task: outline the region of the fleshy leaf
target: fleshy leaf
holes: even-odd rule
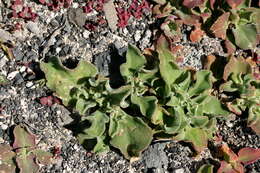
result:
[[[175,58],[176,58],[169,49],[167,41],[165,37],[163,36],[161,36],[158,41],[157,46],[157,51],[159,55],[160,64],[159,65],[161,75],[164,80],[169,86],[179,77],[180,77],[183,72],[183,71],[179,69],[179,68],[174,62]]]
[[[1,144],[0,147],[0,172],[7,173],[15,173],[15,170],[16,166],[14,162],[15,155],[16,155],[14,151],[13,153],[11,146],[3,144]]]
[[[115,112],[111,114],[109,130],[109,136],[111,137],[110,144],[114,147],[119,148],[122,153],[125,157],[129,159],[133,157],[139,157],[140,153],[145,149],[148,147],[152,140],[153,133],[150,127],[149,127],[139,118],[130,116],[120,109],[116,109],[117,112]]]
[[[238,153],[238,161],[242,162],[245,166],[246,165],[253,163],[258,160],[260,159],[260,149],[256,149],[247,147],[248,148],[242,148]]]
[[[210,89],[212,87],[212,83],[211,81],[212,75],[210,71],[204,70],[200,70],[202,71],[197,71],[196,76],[196,82],[192,88],[190,88],[188,92],[190,96],[193,96],[201,93],[205,91],[206,90]]]
[[[178,132],[180,129],[181,131],[182,126],[185,122],[185,116],[184,112],[180,106],[176,107],[178,108],[172,109],[169,110],[170,114],[171,115],[165,115],[164,118],[164,128],[166,133],[170,134],[174,134]]]
[[[243,59],[244,58],[238,57],[240,58],[236,58],[233,56],[232,55],[228,63],[225,67],[223,77],[224,80],[227,80],[231,73],[234,73],[235,75],[240,74],[246,74],[251,73],[252,70],[250,64]]]
[[[53,154],[52,154],[49,152],[44,151],[39,149],[34,150],[33,151],[32,150],[33,154],[35,154],[36,158],[40,163],[41,164],[45,165],[50,164],[52,160]]]
[[[191,32],[190,36],[190,40],[193,42],[199,42],[202,38],[205,33],[204,32],[204,31],[199,28],[201,27],[195,27],[195,29]]]
[[[123,108],[124,108],[128,107],[129,103],[126,102],[126,98],[130,95],[131,89],[132,87],[129,85],[125,85],[127,86],[123,86],[119,88],[115,89],[110,88],[109,90],[108,97],[108,101],[109,101],[111,105],[119,105]]]
[[[243,170],[243,166],[240,164],[239,163],[240,167],[239,165],[240,171],[242,170],[243,172],[238,172],[238,170],[235,170],[231,164],[226,162],[227,161],[222,161],[219,163],[221,163],[220,167],[217,172],[218,173],[241,173],[245,172]]]
[[[195,116],[191,118],[191,123],[196,127],[204,127],[207,123],[208,125],[209,120],[210,119],[206,116]]]
[[[34,134],[31,133],[27,127],[19,125],[17,125],[14,129],[13,133],[14,135],[14,139],[15,139],[13,144],[13,148],[16,149],[22,148],[25,147],[35,147],[36,143],[35,142],[35,138],[36,138]]]
[[[237,7],[245,1],[246,0],[226,0],[226,1],[231,8],[236,8]]]
[[[216,37],[220,38],[224,40],[226,39],[226,30],[228,29],[229,21],[228,21],[230,14],[229,12],[225,12],[227,13],[223,13],[214,23],[211,27],[210,29]]]
[[[87,80],[87,78],[93,77],[97,74],[97,70],[95,66],[92,64],[85,61],[80,61],[78,65],[75,69],[68,69],[61,64],[60,60],[56,57],[51,57],[53,58],[50,58],[48,63],[43,63],[43,61],[40,65],[41,70],[45,73],[45,76],[47,80],[47,87],[54,91],[60,99],[62,99],[63,104],[67,106],[71,98],[70,92],[72,88],[77,88],[81,81],[79,80]]]
[[[102,136],[105,131],[106,127],[106,123],[110,120],[109,119],[106,114],[103,113],[99,111],[97,111],[93,113],[92,114],[82,118],[82,122],[84,124],[83,122],[86,121],[91,124],[90,125],[89,127],[86,126],[84,130],[80,133],[82,138],[88,139],[95,138],[99,136]],[[83,143],[85,141],[81,140],[80,140],[81,142],[79,143]]]
[[[249,109],[248,122],[248,126],[252,128],[259,136],[260,134],[260,106],[258,105],[254,105],[256,106],[251,106]]]
[[[198,153],[202,152],[207,146],[208,142],[208,135],[206,131],[200,128],[186,127],[185,130],[186,128],[184,140],[188,142],[191,142],[193,146]]]
[[[145,57],[141,54],[140,50],[134,46],[130,44],[129,43],[126,57],[126,63],[122,64],[120,67],[120,69],[121,75],[127,79],[127,78],[135,76],[137,72],[141,70],[144,66],[146,62],[146,61]]]
[[[110,122],[109,121],[109,119],[106,114],[103,113],[99,111],[97,111],[83,118],[78,127],[80,130],[77,135],[80,145],[81,144],[86,148],[95,152],[104,152],[108,150],[110,148],[104,143],[105,138],[104,134],[106,129],[106,123]]]
[[[257,33],[256,28],[254,24],[246,24],[242,25],[237,25],[235,29],[232,29],[233,35],[234,33],[235,41],[236,45],[240,47],[242,49],[254,49],[256,47],[257,41]]]
[[[140,107],[140,110],[143,115],[150,118],[151,120],[151,118],[154,113],[155,112],[158,100],[157,99],[155,96],[148,96],[138,97],[137,95],[133,94],[131,96],[131,100],[132,102]]]
[[[34,154],[30,153],[31,154],[26,154],[27,151],[24,149],[23,149],[18,152],[18,156],[16,157],[16,161],[18,166],[20,170],[20,173],[37,173],[39,169],[39,167],[36,162],[36,156]]]
[[[210,164],[205,164],[201,166],[197,172],[198,173],[213,173],[213,170],[214,166]]]
[[[229,115],[230,113],[230,112],[224,109],[221,103],[216,97],[212,96],[207,96],[207,98],[203,103],[203,112],[207,114],[220,115]]]
[[[193,8],[201,5],[206,1],[204,0],[184,0],[183,3],[183,5],[189,8]]]

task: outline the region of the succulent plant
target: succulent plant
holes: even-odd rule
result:
[[[14,128],[13,134],[14,132],[14,142],[12,146],[5,144],[1,144],[0,147],[0,172],[10,173],[14,173],[16,172],[16,168],[18,168],[20,173],[26,173],[30,172],[33,173],[37,173],[39,169],[39,163],[45,165],[50,163],[53,155],[51,153],[44,151],[40,149],[36,146],[35,137],[28,129],[26,126],[18,125]]]
[[[161,28],[170,38],[174,35],[179,37],[182,35],[176,31],[180,30],[176,27],[184,24],[193,26],[194,28],[190,35],[190,40],[194,42],[199,41],[204,34],[203,29],[210,34],[212,34],[219,38],[225,40],[225,44],[229,54],[235,50],[235,45],[242,49],[250,49],[254,50],[256,46],[260,40],[258,34],[256,34],[260,32],[259,23],[259,17],[260,11],[259,7],[254,4],[251,0],[242,0],[238,1],[230,0],[223,0],[219,1],[211,0],[204,0],[202,1],[194,0],[174,1],[166,0],[153,0],[157,3],[153,10],[155,15],[160,18],[167,17]],[[171,19],[169,23],[169,18]]]
[[[191,142],[198,152],[202,151],[207,145],[208,139],[210,139],[215,131],[216,117],[224,117],[229,114],[216,97],[211,95],[211,91],[213,78],[211,72],[206,70],[200,71],[194,75],[188,70],[181,70],[174,62],[174,57],[168,49],[164,36],[158,43],[157,56],[145,57],[135,46],[129,45],[126,56],[126,62],[120,66],[120,72],[125,82],[124,85],[118,88],[112,88],[109,83],[109,79],[98,75],[96,69],[92,64],[81,61],[76,68],[72,70],[66,68],[59,62],[58,58],[51,58],[48,63],[42,63],[41,68],[45,73],[47,80],[47,86],[54,91],[59,98],[61,98],[65,106],[70,106],[74,108],[82,115],[76,133],[79,140],[86,148],[91,149],[96,152],[108,151],[110,145],[120,150],[126,158],[138,157],[143,150],[150,144],[153,135],[155,134],[156,138],[169,138]],[[142,137],[145,131],[146,137]]]
[[[257,134],[260,134],[260,107],[259,109],[260,101],[260,85],[259,80],[256,80],[253,75],[251,66],[249,62],[243,58],[239,57],[240,58],[231,57],[229,63],[225,66],[223,79],[227,81],[220,86],[220,90],[224,93],[229,94],[233,93],[233,95],[238,94],[239,96],[235,98],[228,102],[227,101],[227,106],[229,110],[238,115],[241,115],[244,111],[248,110],[248,126],[252,128]]]
[[[240,149],[238,153],[239,154],[236,154],[229,148],[227,144],[223,144],[220,149],[221,153],[222,161],[220,161],[220,166],[217,171],[217,173],[243,173],[245,172],[244,167],[245,166],[254,162],[260,159],[260,149],[256,149],[248,147]],[[197,173],[213,173],[213,168],[214,166],[210,164],[205,165],[201,166]]]

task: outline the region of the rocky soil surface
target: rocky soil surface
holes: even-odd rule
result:
[[[71,117],[72,112],[63,106],[56,103],[51,106],[42,105],[39,101],[41,97],[52,95],[51,91],[41,85],[44,76],[39,67],[39,62],[51,56],[58,56],[67,67],[74,67],[79,60],[84,59],[94,63],[98,68],[101,74],[108,76],[114,56],[124,56],[129,43],[136,45],[142,50],[151,47],[153,43],[155,30],[159,23],[152,16],[151,10],[144,13],[141,19],[131,18],[127,27],[114,29],[109,26],[106,21],[102,25],[98,25],[95,29],[85,28],[86,20],[91,20],[97,17],[105,18],[103,12],[93,11],[87,14],[82,11],[83,0],[75,0],[69,8],[63,8],[57,11],[53,11],[33,0],[27,0],[23,2],[39,15],[34,21],[29,21],[19,18],[10,18],[11,8],[11,1],[0,0],[0,41],[8,42],[12,45],[13,57],[7,56],[4,51],[0,49],[0,74],[5,76],[10,82],[0,87],[0,143],[10,143],[12,139],[10,134],[13,126],[21,123],[26,124],[33,133],[37,135],[37,141],[40,148],[49,151],[61,150],[52,164],[42,167],[40,172],[47,173],[103,173],[116,172],[125,173],[148,172],[160,173],[164,172],[175,173],[194,173],[204,163],[210,163],[214,162],[211,151],[207,150],[199,157],[193,158],[193,152],[190,146],[184,143],[177,143],[173,141],[154,141],[150,147],[145,151],[139,161],[131,163],[115,150],[102,155],[96,155],[85,150],[78,142],[71,131],[64,127],[73,121]],[[235,117],[228,121],[219,121],[218,126],[219,134],[235,152],[244,147],[260,147],[260,138],[246,126],[246,117]],[[224,55],[219,39],[205,37],[198,43],[191,43],[185,33],[189,32],[191,28],[183,28],[183,37],[180,43],[184,48],[181,54],[183,58],[181,65],[201,69],[203,58],[210,54]],[[254,173],[260,172],[260,160],[251,165],[247,166],[247,172]],[[115,0],[114,3],[118,6],[128,5],[129,1]]]

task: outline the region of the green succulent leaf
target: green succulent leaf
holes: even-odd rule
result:
[[[196,128],[187,126],[185,129],[185,134],[184,141],[191,142],[195,150],[199,153],[203,151],[207,146],[208,140],[208,132],[200,128]]]
[[[195,116],[191,118],[191,124],[192,124],[196,127],[204,127],[208,124],[209,120],[210,119],[206,116]]]
[[[129,104],[126,100],[127,98],[130,94],[132,89],[131,85],[127,85],[116,89],[111,89],[113,88],[108,89],[109,93],[108,92],[108,97],[107,97],[110,104],[111,105],[119,105],[123,108],[125,108],[129,106]]]
[[[236,45],[243,49],[254,49],[256,47],[257,41],[257,32],[256,28],[254,24],[244,24],[242,25],[237,25],[236,28],[232,29],[233,35],[234,33],[235,41]]]
[[[150,127],[139,118],[135,117],[133,117],[127,114],[122,110],[120,108],[116,108],[118,109],[110,115],[109,136],[111,137],[110,144],[114,147],[120,149],[120,150],[125,157],[129,159],[133,157],[139,157],[141,152],[148,147],[152,140],[153,132]]]
[[[99,136],[102,136],[105,131],[106,127],[106,123],[110,122],[109,121],[109,119],[106,114],[103,113],[99,111],[97,111],[89,115],[82,118],[81,123],[85,128],[81,133],[79,133],[81,138],[80,140],[81,142],[79,143],[83,143],[84,141],[84,139],[90,139],[95,138]],[[88,128],[87,124],[90,124]]]
[[[18,151],[16,159],[17,164],[20,170],[20,173],[37,173],[39,169],[39,165],[36,162],[36,156],[32,153],[27,153],[26,149],[20,149],[20,151]]]
[[[129,43],[126,57],[126,63],[122,64],[120,67],[120,71],[122,76],[126,79],[127,79],[136,75],[136,73],[142,69],[146,63],[146,59],[145,58],[141,53],[139,49],[134,46],[130,44]]]
[[[188,92],[190,96],[192,96],[200,94],[209,89],[212,88],[212,73],[210,71],[206,70],[201,70],[196,73],[196,81],[193,87],[190,88]]]
[[[248,122],[248,126],[252,128],[259,136],[260,134],[260,108],[259,104],[257,105],[252,105],[249,109]],[[260,101],[260,96],[259,99]]]
[[[46,165],[51,163],[53,155],[52,153],[48,152],[38,149],[32,151],[32,153],[36,156],[37,162],[38,160],[40,164]]]
[[[201,166],[197,172],[198,173],[213,173],[214,166],[210,164],[205,164]]]
[[[80,143],[81,144],[86,148],[94,151],[95,152],[103,152],[108,150],[109,149],[107,145],[104,141],[105,139],[105,135],[106,125],[109,121],[109,119],[107,115],[106,114],[99,111],[96,111],[90,115],[83,117],[78,128],[80,130],[77,135],[77,137]]]
[[[175,81],[175,80],[179,78],[183,72],[183,70],[180,70],[178,66],[174,63],[175,58],[176,58],[169,49],[167,41],[165,37],[163,36],[162,35],[159,39],[157,49],[158,54],[160,62],[159,66],[160,72],[161,75],[167,85],[171,86]]]
[[[40,65],[41,70],[45,73],[45,76],[47,80],[47,87],[54,91],[60,99],[62,99],[63,104],[67,106],[69,102],[72,98],[70,94],[72,88],[79,87],[82,82],[83,81],[89,79],[87,78],[95,77],[97,73],[97,71],[96,67],[92,64],[85,61],[80,61],[78,65],[75,69],[69,69],[63,66],[60,61],[57,57],[54,57],[50,58],[48,63],[43,63],[43,61]]]
[[[221,103],[216,97],[212,96],[207,96],[207,97],[203,102],[203,112],[207,114],[220,115],[225,116],[223,115],[228,115],[231,113],[222,107],[224,106]]]
[[[183,126],[185,126],[187,122],[186,121],[185,114],[183,110],[179,105],[177,108],[168,110],[170,114],[171,115],[166,115],[163,117],[164,123],[164,129],[166,133],[171,134],[175,134],[181,132],[179,131],[183,129]]]
[[[13,148],[16,149],[28,147],[35,147],[36,144],[35,139],[36,139],[35,135],[31,133],[27,127],[21,125],[17,125],[14,129],[13,133],[14,135],[14,139],[15,139],[13,144]]]
[[[152,117],[156,109],[158,101],[156,97],[154,96],[145,96],[141,97],[136,95],[137,94],[132,94],[131,96],[131,100],[132,102],[140,107],[140,112],[141,110],[142,115],[148,117],[149,119],[153,119],[150,117]]]

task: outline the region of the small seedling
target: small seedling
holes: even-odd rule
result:
[[[50,163],[53,155],[50,153],[42,150],[37,147],[35,140],[35,135],[30,132],[26,126],[18,125],[14,128],[13,135],[14,133],[14,142],[12,146],[5,144],[0,144],[0,172],[9,173],[15,173],[17,169],[21,173],[37,173],[39,169],[39,164],[46,165]]]

